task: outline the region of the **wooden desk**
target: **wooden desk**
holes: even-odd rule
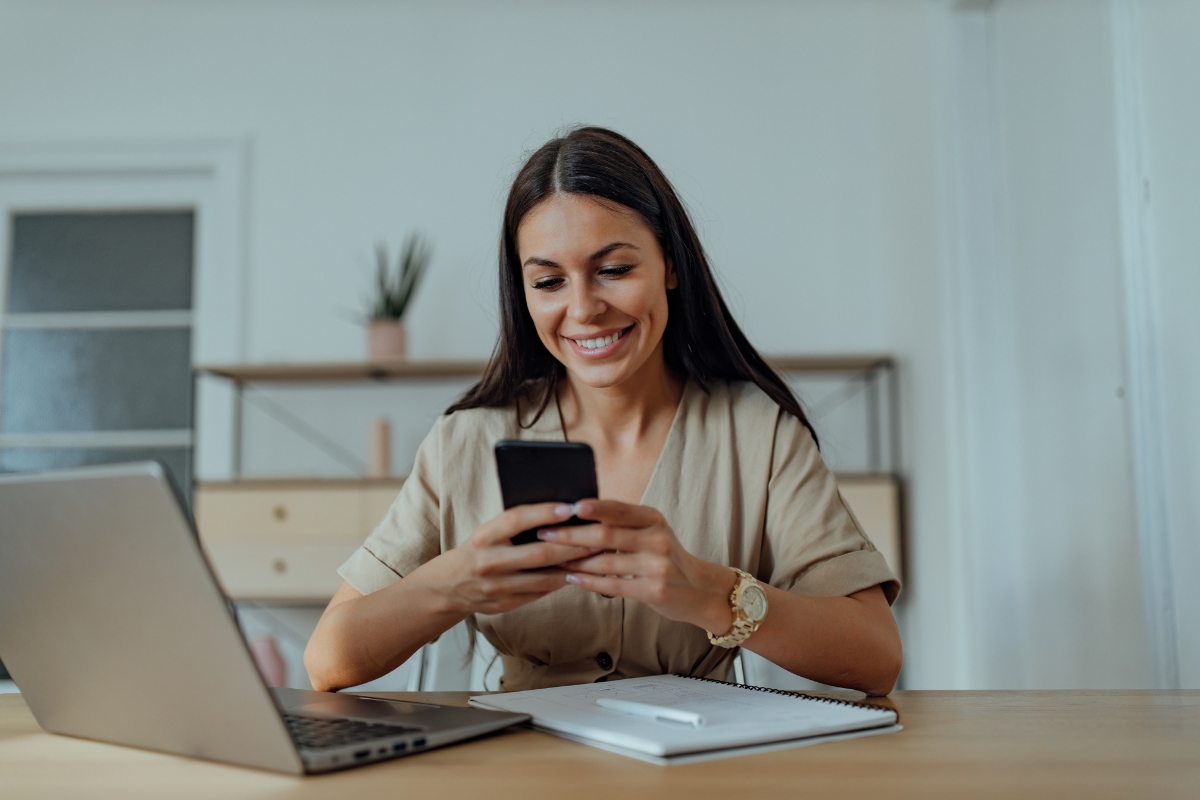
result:
[[[890,699],[906,729],[896,734],[684,766],[658,767],[528,730],[518,730],[396,761],[318,777],[294,778],[45,734],[38,729],[19,695],[0,695],[0,797],[179,798],[409,798],[413,800],[565,800],[631,800],[641,797],[736,800],[780,797],[849,798],[1107,798],[1200,797],[1200,692],[1092,691],[993,692],[896,692]],[[423,693],[414,697],[444,703],[465,703],[466,693]]]

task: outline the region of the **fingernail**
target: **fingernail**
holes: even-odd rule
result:
[[[580,576],[574,573],[569,573],[564,580],[568,583],[575,584],[580,584],[581,580]]]
[[[556,506],[554,510],[555,515],[564,519],[571,517],[576,513],[575,509],[577,504],[573,505],[561,504]]]
[[[559,537],[559,531],[544,529],[538,531],[537,536],[541,541],[553,541]]]
[[[571,509],[572,515],[578,515],[580,511],[582,505],[582,501],[572,504]]]

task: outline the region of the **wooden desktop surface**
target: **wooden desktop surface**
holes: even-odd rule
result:
[[[177,798],[411,798],[415,800],[592,800],[632,800],[636,798],[869,798],[1200,798],[1200,691],[996,691],[992,692],[898,691],[882,702],[897,709],[905,730],[894,734],[682,766],[658,767],[524,728],[390,762],[317,777],[297,778],[46,734],[39,730],[19,695],[0,695],[0,797]],[[466,692],[380,695],[463,705]]]

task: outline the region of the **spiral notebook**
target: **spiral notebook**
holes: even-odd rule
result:
[[[676,675],[665,675],[473,697],[469,702],[478,707],[531,714],[534,728],[607,750],[659,764],[685,763],[842,739],[900,731],[896,711],[880,706]],[[654,708],[671,710],[670,715],[654,719],[632,712]],[[607,705],[625,707],[624,711],[600,705],[597,701],[622,701]]]

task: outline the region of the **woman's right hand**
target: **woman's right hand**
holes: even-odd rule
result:
[[[514,546],[510,539],[526,530],[557,525],[572,516],[573,508],[556,502],[513,507],[478,527],[466,542],[428,562],[409,576],[408,580],[415,578],[429,590],[439,595],[448,608],[464,618],[476,613],[487,614],[503,613],[539,599],[565,586],[566,571],[551,567],[594,554],[591,548],[542,542]]]
[[[346,582],[335,594],[310,639],[304,657],[312,685],[320,691],[332,691],[372,680],[398,667],[421,647],[472,614],[497,614],[525,605],[565,586],[566,571],[551,567],[595,554],[590,547],[540,542],[514,546],[510,539],[525,530],[559,525],[573,515],[570,505],[547,503],[516,507],[479,526],[465,543],[428,561],[388,587],[364,596]]]

